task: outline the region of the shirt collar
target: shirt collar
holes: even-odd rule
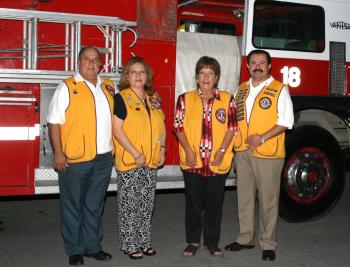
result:
[[[262,89],[264,87],[268,86],[274,79],[272,75],[270,75],[270,77],[264,81],[262,82],[258,85],[254,87],[252,83],[252,78],[249,79],[249,84],[250,88],[258,89],[256,88]]]
[[[218,89],[216,88],[214,88],[213,93],[213,98],[218,99],[216,100],[220,100],[220,94]],[[201,98],[202,94],[202,91],[199,87],[198,89],[198,94]]]
[[[83,81],[88,83],[91,84],[90,82],[83,78],[79,72],[78,72],[74,75],[74,80],[75,78],[76,82],[83,82]],[[101,85],[102,81],[100,77],[98,76],[97,75],[97,80],[96,87]]]

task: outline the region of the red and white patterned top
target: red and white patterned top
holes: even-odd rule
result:
[[[203,176],[215,176],[216,174],[210,170],[209,166],[212,149],[213,140],[212,139],[212,123],[211,116],[214,99],[220,100],[220,95],[218,89],[214,89],[212,98],[208,100],[207,105],[203,104],[202,136],[200,144],[200,148],[203,165],[202,168],[195,169],[195,168],[187,170],[186,171],[199,174]],[[185,94],[183,94],[178,97],[175,114],[174,127],[174,132],[180,132],[184,131],[184,127],[185,105]],[[231,96],[229,107],[227,112],[228,116],[227,129],[229,131],[236,131],[238,130],[236,118],[236,111],[234,99],[233,94]],[[201,98],[202,96],[202,92],[198,87],[198,93]]]

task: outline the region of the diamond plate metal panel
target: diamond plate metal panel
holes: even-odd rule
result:
[[[342,42],[330,42],[330,58],[329,91],[330,95],[344,95],[346,90],[345,86],[346,66],[345,62],[346,58],[346,44]]]
[[[58,176],[56,172],[51,168],[41,168],[35,170],[35,194],[55,194],[59,193],[58,182]],[[156,189],[180,189],[184,188],[184,183],[181,170],[180,170],[179,166],[170,165],[164,167],[158,171],[158,175]],[[113,168],[111,177],[111,181],[107,191],[117,191],[117,181],[116,172],[114,168]],[[236,179],[233,169],[232,169],[226,182],[226,186],[236,186]]]

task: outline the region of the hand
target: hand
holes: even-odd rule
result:
[[[196,165],[196,155],[190,148],[187,152],[186,150],[186,162],[188,166],[193,167]]]
[[[252,135],[248,136],[245,142],[247,145],[248,143],[249,148],[252,150],[256,149],[257,147],[261,145],[261,135],[257,134]]]
[[[53,165],[55,170],[59,172],[63,172],[69,165],[66,156],[63,154],[55,154],[54,156]]]
[[[219,166],[221,164],[225,153],[220,151],[219,149],[218,152],[217,150],[214,156],[214,160],[212,162],[211,160],[211,165],[214,166]]]
[[[161,151],[159,157],[159,162],[157,164],[158,167],[163,166],[165,162],[165,157],[166,159],[165,154],[166,151],[165,148],[161,148]]]
[[[135,157],[135,161],[136,165],[140,167],[145,165],[146,161],[145,155],[143,153],[139,153],[141,154],[136,158]]]

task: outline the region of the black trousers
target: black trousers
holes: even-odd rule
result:
[[[224,194],[224,189],[226,177],[228,175],[222,175],[203,177],[202,175],[183,171],[185,186],[185,200],[186,208],[185,215],[186,237],[186,241],[189,243],[200,243],[202,230],[203,228],[203,243],[207,246],[217,246],[220,239],[220,235],[222,215]]]
[[[110,182],[113,163],[112,152],[103,154],[99,154],[91,161],[70,164],[68,168],[63,172],[58,173],[59,180],[61,219],[61,229],[66,251],[69,256],[86,253],[91,254],[98,252],[102,249],[101,241],[103,236],[102,233],[102,218],[105,196]]]

